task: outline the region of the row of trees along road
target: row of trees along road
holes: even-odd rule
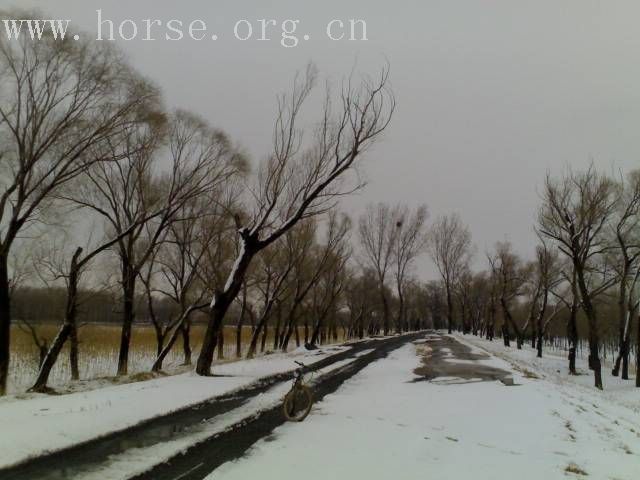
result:
[[[640,172],[634,171],[616,178],[602,173],[592,166],[583,171],[569,170],[559,177],[548,175],[544,182],[536,228],[539,242],[532,260],[527,261],[515,253],[509,241],[497,242],[493,250],[486,253],[488,269],[474,273],[469,270],[469,234],[455,216],[439,219],[431,230],[430,252],[442,276],[442,285],[445,292],[449,324],[463,331],[491,339],[497,334],[501,336],[506,347],[510,347],[513,338],[520,349],[529,338],[541,358],[545,338],[563,337],[568,345],[568,369],[570,374],[577,374],[576,357],[580,339],[585,337],[588,350],[588,366],[593,371],[595,388],[603,389],[601,353],[604,341],[615,339],[618,348],[611,374],[628,380],[632,338],[632,331],[636,332],[636,371],[640,363],[640,298],[638,281],[640,277]],[[640,387],[640,375],[636,372],[636,386]]]
[[[297,335],[301,304],[312,297],[316,321],[311,338],[320,336],[331,300],[345,293],[348,220],[335,213],[337,199],[362,187],[356,174],[366,152],[389,125],[395,106],[385,67],[377,77],[349,78],[336,93],[328,87],[311,127],[300,121],[319,77],[313,64],[295,77],[290,91],[278,97],[272,149],[252,172],[249,161],[225,134],[191,112],[165,111],[158,88],[137,73],[113,46],[100,42],[57,40],[45,33],[40,41],[0,39],[0,131],[3,192],[0,198],[0,394],[5,393],[9,364],[12,296],[26,281],[24,256],[35,257],[32,241],[59,229],[66,235],[55,252],[40,253],[36,276],[64,287],[66,295],[62,324],[43,357],[34,390],[45,390],[50,372],[67,340],[71,345],[72,377],[78,378],[78,311],[87,290],[80,286],[96,284],[96,258],[116,258],[121,334],[117,374],[127,374],[131,334],[141,298],[147,298],[147,313],[156,330],[158,358],[153,367],[156,371],[175,342],[182,336],[186,362],[190,362],[189,332],[192,312],[207,310],[207,326],[195,371],[210,376],[215,347],[222,341],[221,329],[231,305],[241,300],[240,328],[247,316],[258,316],[252,351],[274,307],[282,318],[280,347],[285,349],[292,335]],[[84,244],[68,249],[74,226],[69,221],[89,224],[95,229]],[[316,232],[319,217],[326,218],[326,242],[318,242]],[[156,310],[160,296],[171,300],[171,319],[166,321],[166,309]],[[257,289],[263,300],[262,310],[254,309]],[[287,282],[294,278],[297,282],[293,289]]]

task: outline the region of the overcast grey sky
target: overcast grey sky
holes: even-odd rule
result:
[[[640,165],[640,27],[640,3],[636,1],[542,0],[409,1],[347,0],[304,1],[140,0],[0,0],[0,7],[37,6],[53,18],[71,18],[73,27],[96,34],[96,9],[102,9],[104,17],[119,22],[125,19],[202,19],[221,36],[216,42],[185,40],[178,42],[119,41],[135,66],[163,88],[168,105],[194,110],[231,134],[256,159],[269,150],[276,93],[286,88],[295,72],[312,59],[323,73],[338,79],[350,70],[357,56],[359,70],[375,72],[388,58],[392,68],[392,82],[399,108],[384,141],[369,154],[367,170],[368,186],[359,196],[344,201],[343,210],[356,215],[368,201],[428,203],[432,217],[456,210],[470,226],[480,255],[497,240],[509,239],[521,254],[531,255],[535,241],[532,229],[540,185],[547,170],[560,171],[567,165],[582,167],[592,160],[602,168],[627,170]],[[269,42],[233,40],[233,23],[241,19],[300,19],[299,33],[312,37],[291,50],[281,47],[277,40]],[[368,27],[369,42],[332,42],[323,35],[329,19],[364,18]],[[421,277],[432,277],[432,268],[426,260],[420,267]]]

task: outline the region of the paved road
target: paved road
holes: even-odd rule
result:
[[[480,381],[499,381],[508,386],[514,385],[512,373],[506,370],[476,362],[491,359],[490,355],[477,349],[474,353],[471,348],[449,336],[444,336],[436,334],[431,334],[426,337],[424,344],[427,348],[422,350],[422,366],[413,371],[422,378],[414,381],[433,381],[444,377],[448,383],[464,383]],[[455,359],[456,361],[449,361]]]
[[[255,396],[292,379],[292,371],[269,376],[246,388],[142,423],[136,426],[78,446],[43,456],[11,469],[0,469],[0,479],[5,480],[68,480],[97,469],[111,458],[132,448],[143,448],[185,436],[202,422],[207,421],[241,406]],[[270,434],[273,429],[284,422],[280,405],[262,412],[253,419],[223,433],[213,436],[185,451],[168,462],[159,465],[136,479],[201,479],[221,464],[240,456],[256,441]],[[321,369],[346,360],[354,359],[345,366],[322,376],[314,390],[315,400],[320,401],[325,395],[334,391],[345,381],[373,361],[384,357],[389,352],[411,341],[424,337],[424,333],[404,335],[387,339],[368,340],[354,343],[349,350],[327,357],[310,365],[314,369]]]

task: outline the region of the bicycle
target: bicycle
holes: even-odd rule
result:
[[[293,384],[291,389],[286,395],[284,399],[283,408],[284,415],[287,420],[292,421],[300,422],[306,418],[311,409],[313,401],[313,396],[311,388],[305,384],[304,376],[306,372],[312,372],[312,369],[300,362],[294,361],[301,367],[295,370]]]

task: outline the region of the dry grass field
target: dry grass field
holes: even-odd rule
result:
[[[88,324],[79,329],[80,376],[82,380],[91,380],[114,376],[116,371],[121,328],[117,325],[102,325]],[[38,366],[38,350],[29,333],[14,324],[11,331],[11,359],[9,381],[9,391],[14,393],[27,390],[35,378]],[[155,332],[150,325],[136,325],[133,330],[129,362],[129,374],[148,372],[155,358],[156,346]],[[70,368],[68,356],[68,345],[65,348],[52,372],[49,384],[54,387],[67,384],[70,379]],[[181,338],[179,339],[164,363],[164,369],[168,372],[180,371],[183,359]],[[224,358],[235,359],[236,339],[235,327],[225,327]],[[191,344],[193,351],[192,359],[195,361],[200,348],[206,325],[194,324],[191,331]],[[51,324],[37,326],[38,334],[51,342],[59,326]],[[251,338],[251,327],[243,328],[242,340],[243,354],[245,353]],[[266,347],[268,351],[273,345],[273,332],[270,330]],[[295,348],[295,343],[292,338],[291,348]]]

